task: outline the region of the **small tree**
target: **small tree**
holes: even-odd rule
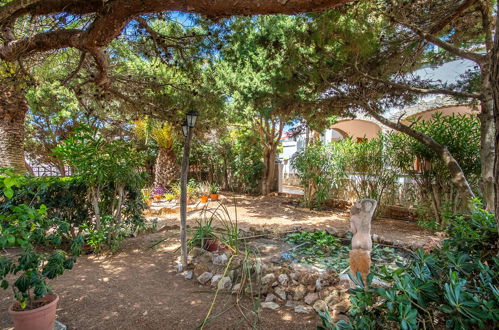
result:
[[[111,217],[115,225],[119,226],[122,221],[122,209],[127,187],[135,191],[141,188],[144,182],[144,176],[140,169],[143,157],[125,141],[121,140],[106,141],[103,137],[97,136],[95,132],[85,128],[80,128],[78,132],[55,149],[55,153],[71,166],[78,175],[88,183],[88,197],[91,202],[95,219],[94,225],[97,230],[101,228],[101,219],[103,215]],[[112,193],[103,195],[102,191],[110,189]]]

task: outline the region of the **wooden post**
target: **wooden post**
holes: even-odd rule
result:
[[[187,214],[186,216],[187,206],[187,186],[189,163],[189,158],[192,133],[193,128],[188,128],[188,132],[185,141],[184,145],[182,162],[181,167],[181,175],[180,184],[181,188],[180,205],[180,232],[181,248],[182,264],[184,270],[187,266],[188,255],[187,246],[187,226],[186,222]]]

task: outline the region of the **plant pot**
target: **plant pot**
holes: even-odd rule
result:
[[[161,195],[155,195],[154,198],[155,201],[160,201],[162,197]]]
[[[217,201],[219,197],[219,195],[217,194],[210,194],[210,199],[213,201]]]
[[[204,249],[210,252],[213,252],[218,251],[220,245],[218,241],[216,240],[210,239],[206,239],[204,243]]]
[[[53,330],[56,314],[57,305],[59,298],[57,294],[47,294],[46,296],[34,302],[44,301],[48,303],[36,309],[19,311],[15,311],[14,308],[19,306],[19,302],[16,302],[10,306],[8,311],[13,321],[15,330]]]
[[[208,196],[203,195],[201,196],[200,197],[201,203],[207,203],[208,201]]]

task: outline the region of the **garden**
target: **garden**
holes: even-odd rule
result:
[[[497,83],[499,43],[498,3],[491,1],[317,1],[313,0],[196,2],[172,1],[38,1],[0,0],[0,289],[0,328],[21,330],[104,329],[495,329],[499,323],[499,103]],[[358,122],[369,123],[376,131],[354,127]]]

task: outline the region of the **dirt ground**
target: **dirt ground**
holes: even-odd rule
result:
[[[333,228],[339,231],[345,232],[349,230],[349,216],[348,212],[330,211],[312,211],[299,207],[296,198],[277,196],[253,196],[233,194],[224,194],[223,203],[226,207],[233,221],[237,218],[239,227],[248,230],[252,228],[259,229],[263,228],[281,232],[297,230],[324,230]],[[422,246],[426,243],[439,239],[433,233],[423,230],[413,221],[379,218],[372,221],[372,233],[383,237],[389,241],[401,241]],[[158,218],[159,226],[166,224],[171,226],[179,225],[178,214],[166,214],[152,217]],[[193,226],[196,220],[203,217],[203,210],[188,212],[188,225]],[[217,207],[219,202],[209,202],[206,207],[213,212]]]
[[[72,270],[51,282],[51,287],[60,297],[57,314],[58,320],[67,325],[69,329],[195,329],[200,325],[209,310],[214,294],[203,287],[178,275],[174,268],[174,262],[180,253],[175,250],[179,247],[178,230],[172,225],[173,229],[128,239],[124,242],[118,254],[105,256],[89,255],[80,257]],[[243,227],[264,227],[284,231],[299,227],[303,229],[317,228],[322,229],[333,227],[343,230],[348,229],[348,219],[346,214],[327,212],[311,212],[297,208],[290,198],[280,197],[252,197],[237,195],[228,197],[226,203],[236,200],[238,224]],[[217,316],[209,321],[204,329],[250,329],[252,302],[247,299],[235,305],[235,298],[229,295],[219,295],[211,315]],[[262,310],[257,329],[315,329],[320,322],[315,315],[296,314],[290,309],[282,307],[277,311]],[[430,235],[410,222],[382,219],[373,222],[373,232],[403,240],[424,242]],[[11,323],[7,310],[12,300],[11,290],[1,290],[0,295],[0,329],[11,329]],[[178,215],[168,215],[160,218],[159,225],[169,224],[178,225]],[[189,224],[193,224],[202,211],[194,211],[189,214]],[[235,220],[235,212],[233,206],[229,211]],[[162,239],[167,239],[160,244],[150,247]]]

